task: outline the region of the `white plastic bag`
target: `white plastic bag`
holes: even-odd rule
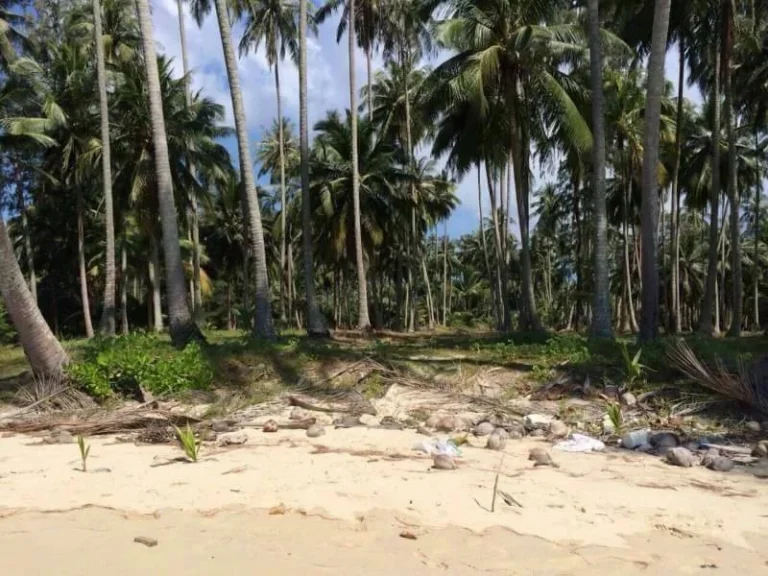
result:
[[[413,446],[413,450],[415,450],[426,453],[428,455],[445,455],[454,458],[462,456],[461,450],[458,448],[452,440],[425,439],[425,440],[418,442]]]
[[[554,445],[555,449],[568,452],[586,452],[601,451],[605,449],[605,444],[601,441],[582,434],[572,433],[569,439],[559,442]]]

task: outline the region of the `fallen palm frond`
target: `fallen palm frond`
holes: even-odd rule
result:
[[[749,405],[762,412],[768,414],[768,370],[768,357],[763,357],[751,365],[747,365],[743,359],[739,359],[738,373],[734,374],[729,371],[720,359],[716,360],[715,367],[710,367],[699,359],[685,341],[679,340],[668,349],[668,356],[673,366],[700,385],[720,394]]]
[[[20,433],[30,433],[48,430],[55,428],[65,430],[74,435],[82,435],[87,436],[122,433],[156,426],[160,423],[172,426],[180,426],[199,423],[199,419],[162,409],[141,406],[124,408],[119,410],[108,410],[104,409],[79,411],[67,413],[45,414],[13,420],[0,424],[0,429]]]

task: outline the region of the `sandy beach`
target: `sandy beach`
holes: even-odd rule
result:
[[[535,467],[527,459],[529,448],[549,444],[533,439],[508,442],[498,487],[513,496],[522,507],[496,502],[495,512],[490,512],[492,485],[502,454],[482,448],[483,439],[472,438],[456,471],[432,471],[430,458],[411,449],[423,437],[413,432],[362,428],[328,430],[325,436],[311,440],[300,430],[269,434],[247,428],[248,443],[227,449],[204,446],[199,463],[173,462],[182,452],[174,446],[138,446],[109,437],[92,439],[88,473],[81,472],[77,445],[42,445],[39,438],[19,435],[0,439],[0,553],[4,574],[230,574],[277,573],[391,574],[405,570],[415,574],[601,574],[612,568],[631,574],[699,574],[716,568],[723,574],[764,574],[768,568],[768,495],[765,481],[737,471],[722,475],[700,468],[673,468],[654,457],[622,451],[586,455],[551,452],[561,468]],[[159,541],[154,548],[133,542],[137,535]],[[400,537],[407,530],[416,540]]]

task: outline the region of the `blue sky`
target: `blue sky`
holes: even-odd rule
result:
[[[349,74],[346,39],[337,45],[335,32],[339,21],[337,16],[320,26],[317,37],[309,39],[308,54],[308,110],[310,127],[330,109],[346,109],[349,103]],[[233,126],[231,102],[216,17],[212,14],[199,29],[185,6],[185,23],[187,31],[189,64],[193,74],[193,87],[226,107],[226,125]],[[262,53],[252,53],[239,59],[240,78],[243,89],[252,155],[260,138],[276,116],[276,104],[274,78]],[[155,35],[159,50],[172,57],[178,75],[182,74],[182,65],[176,0],[151,0]],[[453,237],[476,230],[478,225],[477,174],[472,170],[458,186],[457,194],[461,202],[448,222],[448,232]],[[290,61],[281,63],[281,90],[284,114],[298,127],[298,71]],[[674,48],[667,55],[666,74],[675,84],[678,74],[678,51]],[[357,49],[356,74],[358,89],[366,82],[365,58],[363,52]],[[686,97],[701,103],[700,93],[688,87]],[[237,159],[234,139],[230,139],[226,144]],[[483,202],[484,214],[488,214],[487,194]],[[239,40],[240,29],[235,27],[235,46]],[[382,64],[378,57],[374,62],[374,70]],[[538,174],[536,179],[546,179],[548,174]],[[513,205],[512,217],[516,220],[516,210]]]

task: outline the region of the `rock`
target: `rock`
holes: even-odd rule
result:
[[[289,417],[290,420],[304,420],[307,416],[307,411],[300,407],[294,406],[291,411]]]
[[[269,515],[284,515],[286,514],[288,510],[284,503],[281,502],[279,505],[271,507],[269,511]]]
[[[674,448],[680,445],[680,440],[677,435],[669,432],[662,432],[651,435],[650,440],[651,445],[662,454],[666,453],[670,448]]]
[[[142,544],[148,547],[155,547],[158,543],[157,539],[152,538],[143,536],[138,536],[134,538],[134,542],[137,543]]]
[[[432,436],[432,433],[427,427],[423,426],[419,426],[416,430],[417,434],[424,435],[430,437]]]
[[[690,451],[683,447],[670,447],[666,453],[666,461],[671,465],[683,467],[690,467],[694,465],[696,460],[694,456]]]
[[[456,430],[458,422],[456,416],[445,416],[440,418],[435,426],[438,431],[447,432],[451,432]]]
[[[619,388],[614,385],[606,385],[603,389],[603,394],[611,400],[615,400],[619,399]]]
[[[763,440],[758,442],[752,451],[751,454],[753,457],[762,458],[768,457],[768,440]]]
[[[382,428],[392,430],[401,430],[404,428],[403,424],[397,421],[394,417],[390,416],[384,416],[381,420],[379,426]],[[356,416],[358,424],[362,424],[358,421],[360,420]]]
[[[487,436],[494,432],[495,428],[493,424],[489,422],[482,422],[476,426],[473,430],[473,434],[478,437]]]
[[[637,402],[636,398],[633,393],[626,391],[621,396],[621,402],[625,405],[629,407],[635,406]]]
[[[497,435],[504,440],[509,439],[512,437],[510,432],[508,432],[503,428],[495,428],[492,433],[493,434]],[[523,436],[518,436],[519,439]]]
[[[442,417],[437,415],[430,415],[425,422],[425,426],[428,428],[435,429],[440,421]]]
[[[535,430],[544,430],[548,429],[551,423],[555,419],[551,416],[542,414],[530,414],[524,417],[524,425],[526,429],[530,431]]]
[[[217,446],[221,447],[237,445],[241,445],[246,443],[248,439],[247,433],[243,431],[236,432],[232,432],[219,435],[216,442]]]
[[[544,437],[546,433],[543,429],[537,429],[532,431],[531,430],[530,436],[533,437]]]
[[[307,437],[312,438],[316,438],[321,436],[325,434],[325,427],[315,424],[309,427],[306,432]]]
[[[488,438],[486,446],[487,449],[496,450],[503,450],[506,444],[506,440],[499,435],[495,434],[491,434]]]
[[[708,454],[704,459],[704,464],[708,469],[719,472],[727,472],[733,469],[735,465],[734,461],[726,457],[720,456],[716,456],[710,457]]]
[[[650,443],[645,443],[635,448],[635,451],[644,453],[648,453],[653,451],[653,447]]]
[[[453,470],[457,467],[454,461],[450,456],[443,454],[437,454],[433,456],[433,468],[440,470]]]
[[[700,446],[699,442],[694,440],[690,440],[690,441],[685,442],[684,447],[688,449],[689,451],[694,452],[699,450]]]
[[[567,425],[563,421],[559,420],[553,420],[550,424],[549,429],[550,435],[556,438],[565,438],[568,434],[569,430]]]
[[[217,440],[217,434],[214,430],[210,429],[203,429],[200,434],[200,440],[203,441],[213,442]]]
[[[560,467],[552,459],[549,453],[545,449],[537,447],[530,450],[528,461],[534,461],[534,467],[541,466],[547,466]]]
[[[400,532],[399,536],[402,538],[410,540],[416,540],[417,536],[411,532],[407,530],[403,530],[405,531]]]
[[[650,433],[646,430],[638,430],[625,434],[621,440],[621,446],[626,449],[633,450],[643,445],[650,443]]]
[[[274,433],[278,431],[278,425],[276,421],[272,419],[270,419],[264,424],[263,428],[263,432],[268,433]]]
[[[234,429],[232,423],[229,421],[219,420],[212,423],[211,427],[214,432],[221,433],[232,432]]]
[[[74,439],[71,433],[66,430],[60,429],[59,430],[55,430],[47,437],[43,439],[43,442],[47,444],[69,444],[74,442]]]
[[[333,425],[337,428],[349,428],[363,425],[362,424],[358,416],[347,414],[338,418],[333,421]]]
[[[755,421],[748,421],[745,425],[745,426],[749,431],[754,432],[760,432],[761,430],[761,425],[759,422]]]

